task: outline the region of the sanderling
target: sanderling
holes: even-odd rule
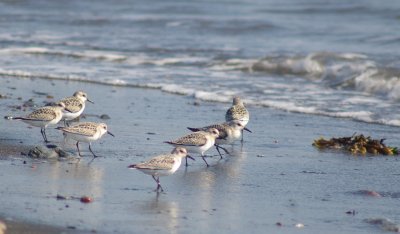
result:
[[[109,135],[114,136],[112,133],[107,130],[107,126],[105,123],[84,122],[68,127],[59,127],[56,129],[61,130],[65,133],[65,137],[68,139],[69,138],[74,140],[78,142],[76,144],[79,156],[81,156],[79,145],[80,142],[85,142],[89,143],[89,149],[91,153],[92,153],[94,157],[99,157],[92,151],[91,146],[91,142],[99,139],[106,133],[111,134]]]
[[[209,165],[207,162],[204,157],[204,152],[206,151],[215,144],[215,139],[219,136],[219,132],[216,128],[211,128],[206,131],[201,131],[190,134],[173,141],[169,141],[163,142],[176,146],[181,146],[186,148],[188,152],[193,153],[200,153],[202,158],[208,167]],[[188,165],[187,162],[187,158],[186,161],[186,166]]]
[[[78,91],[73,94],[73,96],[65,98],[59,101],[59,102],[63,102],[65,105],[65,111],[63,111],[64,126],[65,124],[67,127],[67,121],[73,120],[81,115],[85,108],[85,105],[86,101],[93,103],[91,100],[89,100],[86,93],[82,91]]]
[[[26,123],[36,127],[40,127],[42,136],[45,142],[48,143],[48,142],[45,130],[48,125],[54,125],[58,123],[62,118],[63,115],[62,112],[65,108],[65,104],[63,103],[58,103],[57,105],[51,106],[42,107],[34,111],[25,117],[10,117],[10,119],[17,119],[21,120]]]
[[[220,148],[224,150],[228,155],[229,153],[225,148],[220,146],[220,145],[231,144],[235,141],[239,139],[241,137],[242,131],[243,129],[247,131],[251,132],[249,129],[245,128],[241,122],[229,121],[231,122],[227,122],[219,124],[215,124],[204,127],[198,128],[194,128],[188,127],[188,129],[194,132],[202,131],[206,131],[209,129],[214,128],[218,130],[219,131],[219,135],[215,140],[215,146],[221,158],[222,158],[222,156],[219,150]]]
[[[151,175],[154,180],[156,181],[157,185],[156,191],[158,192],[159,190],[163,191],[159,179],[160,176],[167,176],[175,173],[181,165],[181,161],[183,157],[188,157],[194,160],[195,159],[187,154],[187,150],[182,147],[175,147],[170,154],[165,154],[157,156],[148,161],[141,163],[128,166],[128,168],[137,169],[141,171],[146,174]]]
[[[233,121],[240,122],[245,127],[249,121],[249,117],[250,117],[248,110],[245,107],[242,100],[241,101],[240,97],[234,97],[233,100],[233,104],[227,111],[225,116],[225,120],[228,122]],[[242,132],[242,137],[241,141],[243,144],[243,129]]]

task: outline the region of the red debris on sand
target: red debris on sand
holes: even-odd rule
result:
[[[366,193],[366,195],[374,197],[382,197],[381,194],[378,193],[378,192],[370,190],[367,190]]]
[[[81,202],[84,203],[88,203],[92,202],[92,198],[91,198],[87,196],[82,196],[80,199]]]

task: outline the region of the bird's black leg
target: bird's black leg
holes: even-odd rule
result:
[[[209,165],[205,159],[205,156],[202,154],[201,156],[204,162],[206,163],[207,167],[209,167]]]
[[[41,133],[43,138],[45,142],[45,143],[49,143],[49,140],[48,142],[47,137],[45,132],[45,128],[43,126],[41,129]]]
[[[89,149],[91,153],[92,153],[95,158],[98,157],[100,156],[98,156],[93,152],[91,148],[91,144],[89,142]]]
[[[244,136],[243,138],[244,132],[243,128],[241,131],[241,142],[242,146],[244,142]]]
[[[215,146],[217,151],[219,154],[221,159],[223,159],[221,152],[220,154],[219,146],[215,144],[214,146]]]
[[[80,152],[79,145],[79,141],[78,140],[76,144],[77,148],[79,157],[80,156],[82,156]]]
[[[224,150],[225,153],[230,155],[229,151],[225,148],[220,146],[221,145],[215,145],[217,150],[221,157],[222,159],[222,156],[219,150],[220,149]]]
[[[159,178],[159,177],[156,178],[153,174],[152,176],[153,178],[157,184],[156,192],[160,191],[159,190],[160,188],[162,193],[164,191],[160,183]]]

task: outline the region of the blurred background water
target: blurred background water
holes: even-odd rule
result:
[[[87,81],[112,85],[156,88],[168,92],[192,96],[198,99],[221,102],[230,102],[233,95],[240,95],[250,104],[304,113],[351,118],[356,120],[400,126],[400,60],[400,1],[351,0],[347,1],[277,0],[191,1],[138,0],[134,1],[78,1],[23,0],[19,1],[0,1],[0,77],[25,77]]]

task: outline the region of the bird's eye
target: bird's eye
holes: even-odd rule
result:
[[[103,129],[107,130],[107,127],[105,126],[104,125]]]

